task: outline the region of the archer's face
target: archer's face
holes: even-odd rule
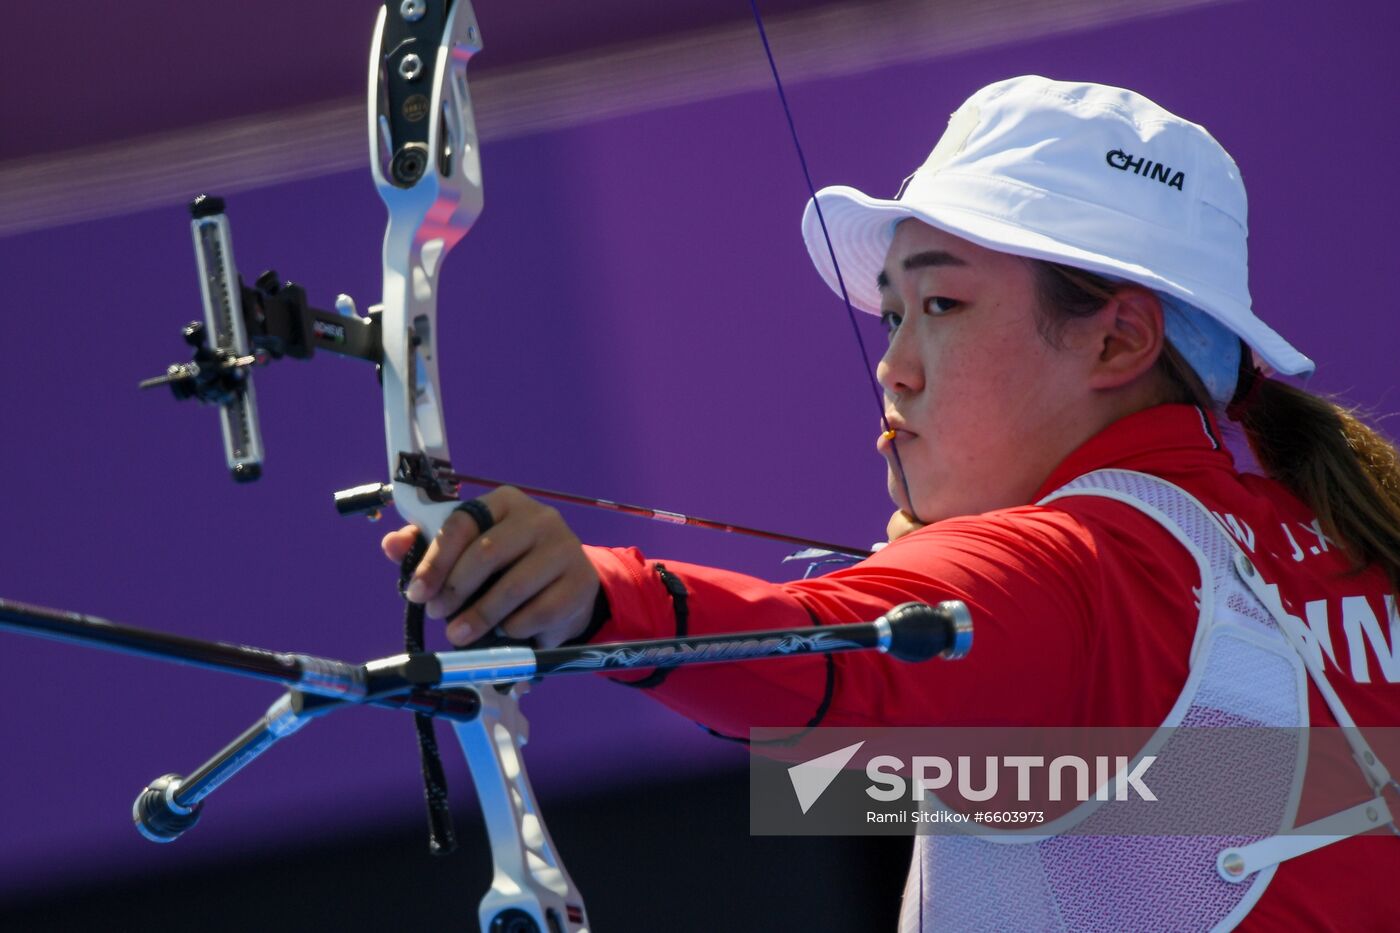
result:
[[[986,249],[912,219],[901,222],[886,257],[882,281],[882,317],[892,327],[889,346],[877,370],[908,489],[900,482],[891,445],[882,439],[878,445],[889,466],[889,491],[896,505],[927,522],[1027,503],[1048,474],[1077,444],[1075,407],[1087,403],[1085,377],[1077,363],[1085,354],[1051,347],[1038,333],[1032,268],[1021,258]]]

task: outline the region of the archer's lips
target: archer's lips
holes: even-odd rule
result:
[[[918,435],[905,429],[896,427],[892,423],[891,428],[896,436],[892,439],[887,433],[882,431],[877,440],[877,450],[883,455],[888,455],[894,443],[903,443],[918,437]]]

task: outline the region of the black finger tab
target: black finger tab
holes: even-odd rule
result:
[[[486,533],[494,526],[495,520],[489,509],[480,499],[476,498],[464,501],[457,506],[454,511],[464,512],[472,517],[478,528],[478,535]]]

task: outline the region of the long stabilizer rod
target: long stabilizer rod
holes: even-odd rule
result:
[[[364,666],[308,655],[273,652],[253,647],[197,639],[115,623],[99,617],[0,599],[0,627],[31,635],[118,652],[197,666],[280,683],[308,694],[353,703],[363,702],[454,718],[474,716],[476,706],[449,692],[426,690],[370,696]]]
[[[973,624],[964,602],[944,601],[935,606],[917,603],[900,604],[874,621],[810,627],[539,649],[520,646],[394,656],[366,664],[372,694],[395,689],[396,684],[447,688],[466,685],[511,683],[560,674],[606,672],[825,654],[857,650],[876,650],[914,664],[939,657],[949,660],[961,658],[972,648]]]

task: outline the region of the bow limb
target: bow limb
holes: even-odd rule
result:
[[[378,309],[382,333],[382,376],[386,441],[395,508],[431,540],[456,506],[456,485],[442,478],[450,463],[440,391],[436,309],[442,257],[466,234],[482,209],[483,191],[476,132],[466,76],[466,63],[483,45],[470,0],[386,3],[376,25],[369,70],[369,131],[373,177],[390,214],[383,247],[383,300]],[[473,721],[453,724],[480,799],[494,864],[493,884],[477,910],[481,929],[567,930],[587,933],[582,899],[563,866],[541,818],[521,756],[529,726],[518,706],[524,684],[507,691],[481,690],[482,713]],[[420,78],[431,73],[431,95],[426,95]]]

